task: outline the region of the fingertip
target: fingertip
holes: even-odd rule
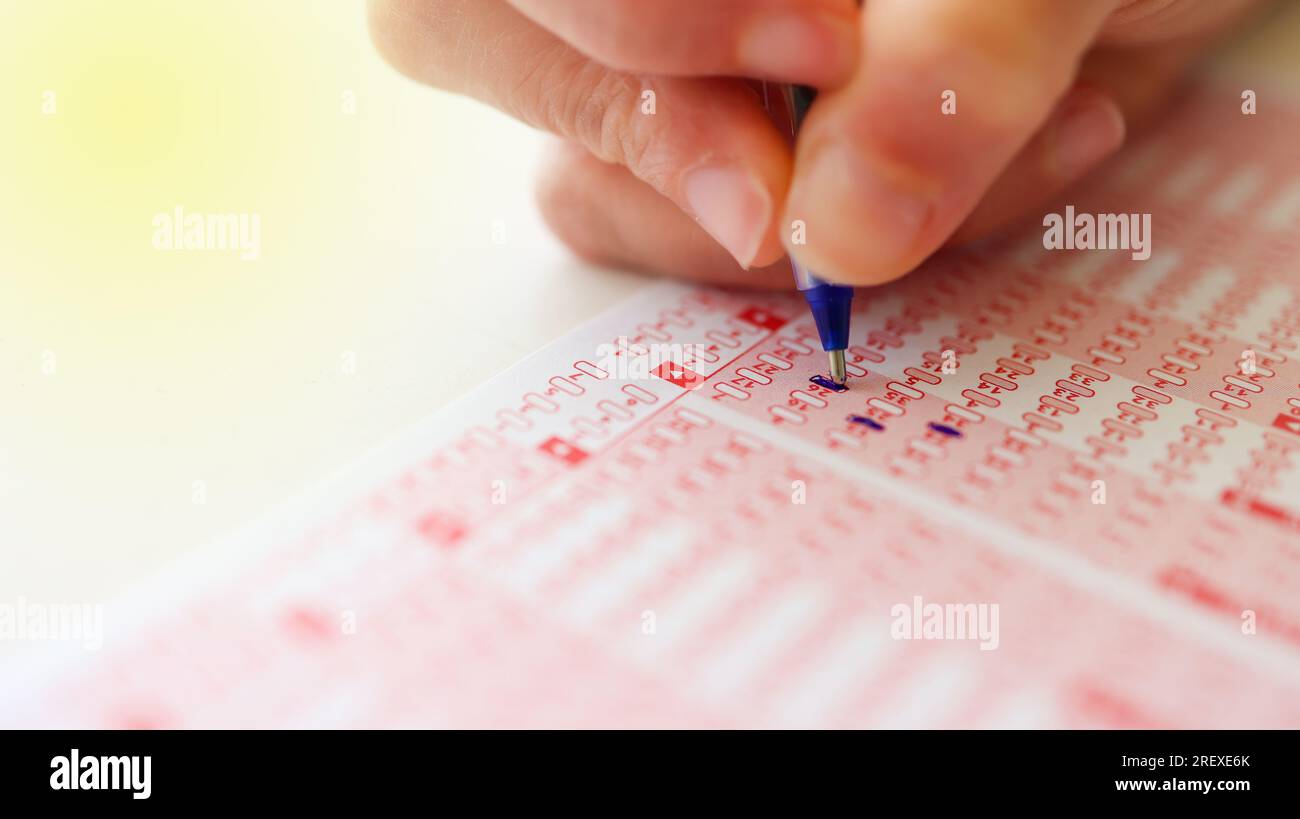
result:
[[[578,145],[564,144],[549,153],[538,180],[537,199],[544,219],[558,238],[582,259],[605,266],[646,271],[674,277],[717,284],[767,288],[791,287],[791,269],[778,252],[774,259],[765,253],[750,269],[743,269],[732,257],[677,205],[631,174],[625,167],[598,160]]]
[[[1070,95],[1053,117],[1049,126],[1052,130],[1049,174],[1064,181],[1072,179],[1116,151],[1123,144],[1126,133],[1125,117],[1119,104],[1111,97],[1097,90],[1080,88]]]
[[[778,263],[786,258],[786,250],[778,237],[773,234],[766,238],[749,266],[753,270],[759,270]]]
[[[683,192],[690,210],[701,226],[746,269],[753,264],[770,229],[774,208],[772,195],[760,177],[750,169],[734,162],[693,168],[684,175]]]
[[[742,269],[770,264],[784,253],[777,230],[778,216],[788,191],[793,168],[792,150],[765,113],[760,100],[746,83],[732,80],[695,80],[666,81],[661,97],[666,117],[656,121],[657,127],[638,133],[650,149],[626,151],[623,159],[634,175],[649,182],[671,199],[735,259]]]

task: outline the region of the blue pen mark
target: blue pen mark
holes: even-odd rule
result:
[[[950,437],[962,437],[962,433],[958,430],[946,425],[934,422],[932,422],[928,425],[930,429]]]
[[[853,414],[848,416],[848,420],[854,423],[862,424],[878,431],[884,431],[885,427],[869,417]]]
[[[813,383],[824,388],[829,389],[835,392],[843,392],[848,390],[847,385],[843,385],[837,384],[828,377],[821,375],[814,375],[809,380]]]

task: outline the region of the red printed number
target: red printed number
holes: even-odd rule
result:
[[[540,450],[553,457],[572,465],[579,464],[588,457],[588,453],[559,437],[550,437],[539,446]]]
[[[416,526],[419,533],[424,539],[443,546],[453,546],[465,536],[467,530],[460,521],[448,515],[435,511],[425,515],[418,520]]]
[[[684,365],[669,361],[662,364],[653,370],[653,374],[662,379],[670,382],[684,389],[692,390],[702,385],[705,378]]]
[[[750,307],[740,313],[737,318],[754,326],[774,331],[784,326],[786,320],[765,310],[755,307]]]
[[[1286,414],[1279,414],[1273,422],[1273,426],[1296,435],[1300,435],[1300,417],[1291,416]]]

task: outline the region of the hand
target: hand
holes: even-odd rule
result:
[[[717,282],[790,286],[783,244],[795,219],[806,224],[806,244],[790,248],[809,267],[838,282],[872,285],[904,275],[945,243],[965,241],[998,229],[1057,193],[1120,147],[1127,127],[1156,109],[1195,56],[1255,0],[867,0],[862,11],[846,0],[369,0],[370,29],[380,51],[402,71],[422,82],[477,97],[564,139],[540,185],[540,205],[553,230],[579,253],[594,260]],[[734,76],[803,83],[823,89],[798,141],[796,155],[768,119],[751,84]],[[955,92],[956,115],[944,114],[945,91]]]

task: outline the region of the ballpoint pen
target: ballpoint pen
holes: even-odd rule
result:
[[[795,283],[809,305],[818,331],[823,349],[828,353],[831,379],[836,385],[843,385],[847,378],[845,352],[848,345],[851,316],[851,308],[854,291],[852,287],[825,282],[791,257]],[[761,87],[765,106],[793,141],[805,115],[815,96],[815,90],[801,86],[771,84],[764,82]]]

